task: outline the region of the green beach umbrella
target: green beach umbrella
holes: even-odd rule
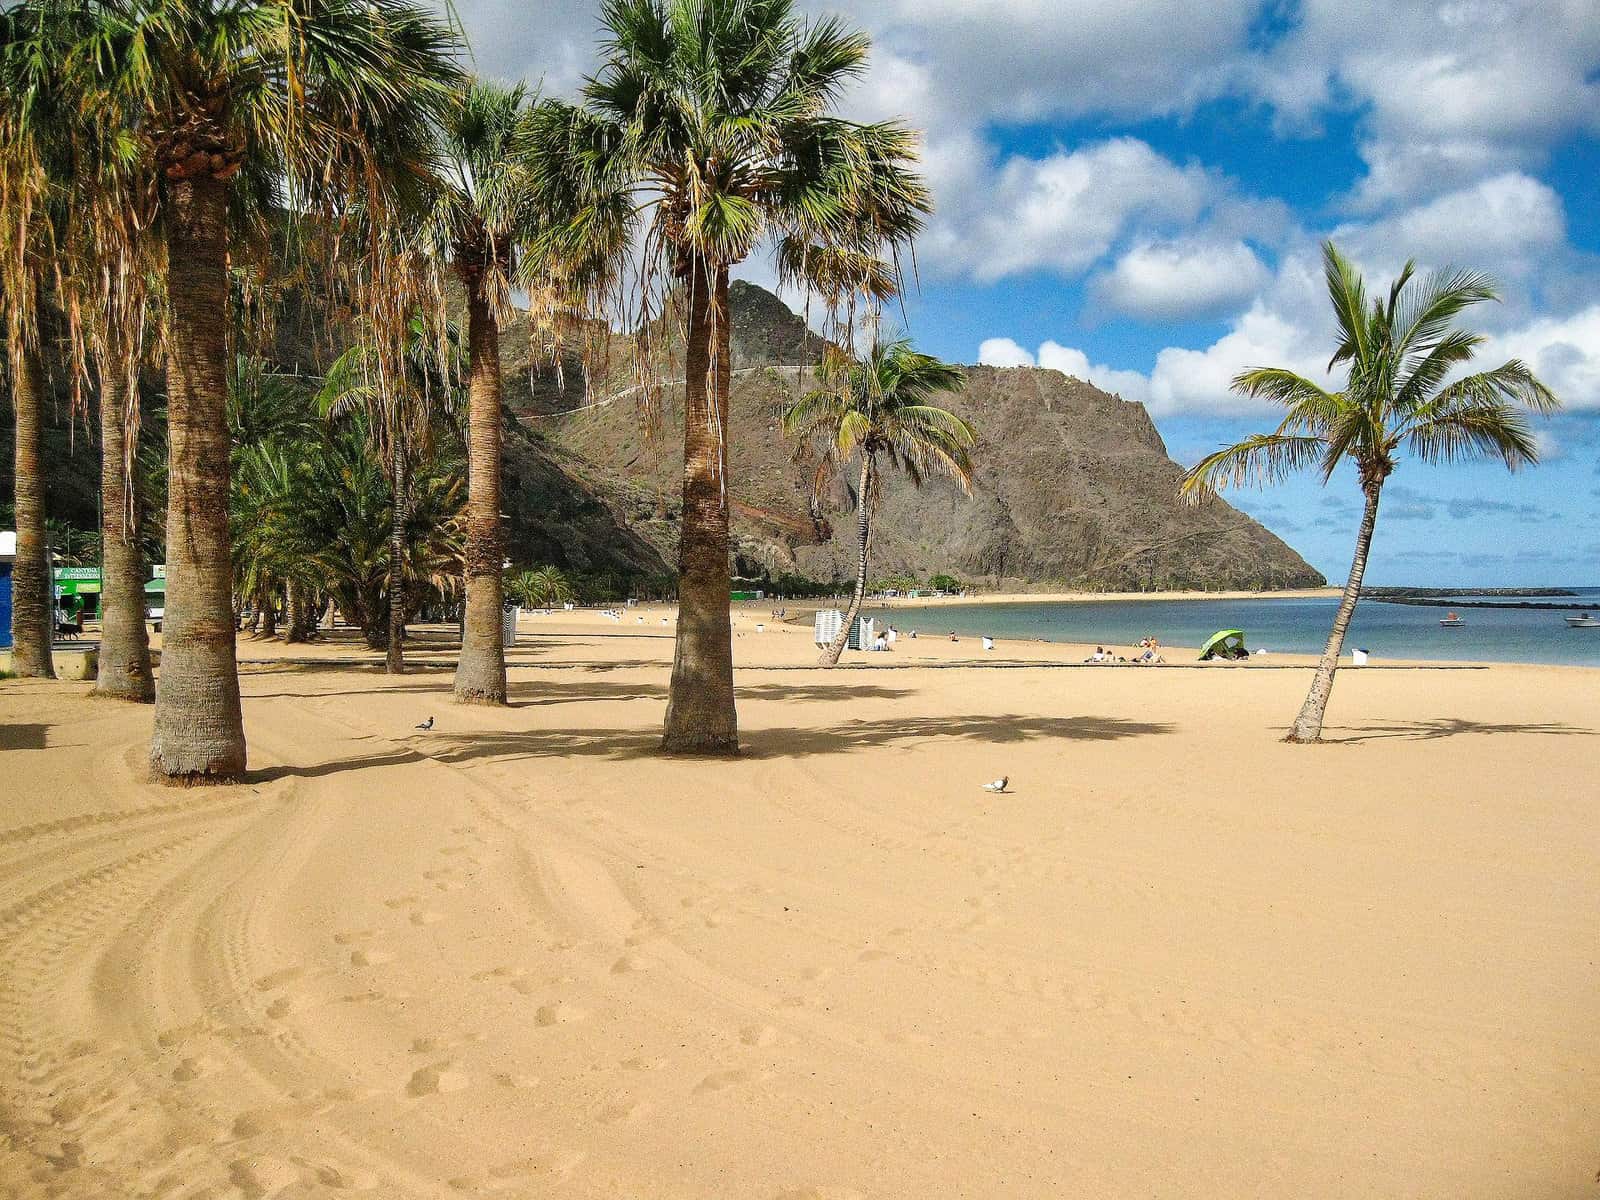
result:
[[[1203,644],[1200,655],[1201,660],[1206,660],[1218,653],[1224,646],[1232,650],[1245,651],[1244,634],[1242,630],[1234,629],[1220,631],[1216,633]]]

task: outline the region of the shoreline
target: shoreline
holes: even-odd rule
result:
[[[1017,604],[1066,604],[1103,602],[1216,601],[1283,599],[1336,599],[1343,593],[1341,588],[1328,587],[1316,589],[1292,589],[1265,591],[1213,591],[1099,592],[1070,591],[1066,592],[990,593],[963,596],[867,598],[866,604],[887,608]],[[826,602],[813,599],[786,601],[786,606],[804,608],[810,611],[826,606]]]

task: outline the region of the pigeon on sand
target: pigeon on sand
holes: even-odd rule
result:
[[[1007,789],[1009,778],[1008,776],[1003,776],[999,779],[982,785],[983,790],[994,793],[1005,793]]]
[[[416,729],[426,731],[431,730],[434,724],[434,716],[429,716],[425,721],[420,723],[415,726]]]

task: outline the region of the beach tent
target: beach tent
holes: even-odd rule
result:
[[[1200,660],[1205,661],[1215,658],[1230,659],[1240,659],[1247,658],[1249,653],[1246,647],[1243,631],[1235,629],[1216,632],[1201,647]]]

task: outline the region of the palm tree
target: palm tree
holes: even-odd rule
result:
[[[407,530],[413,518],[414,473],[429,457],[459,406],[460,357],[453,330],[445,330],[442,352],[450,357],[441,363],[439,342],[420,316],[412,316],[402,362],[387,368],[378,349],[370,343],[356,343],[331,365],[319,396],[319,406],[324,419],[338,419],[358,413],[365,415],[364,425],[385,465],[391,492],[389,544],[387,673],[404,673],[403,643],[409,610],[405,573]]]
[[[1472,306],[1499,298],[1492,279],[1476,272],[1444,271],[1418,281],[1413,263],[1407,263],[1384,297],[1368,300],[1363,277],[1330,241],[1323,248],[1326,283],[1340,341],[1328,367],[1348,366],[1344,389],[1332,392],[1285,368],[1255,368],[1234,378],[1234,391],[1283,406],[1288,412],[1273,432],[1254,435],[1206,457],[1187,473],[1180,488],[1193,499],[1229,484],[1270,483],[1314,464],[1324,485],[1342,463],[1353,463],[1365,503],[1348,580],[1310,690],[1286,741],[1319,742],[1342,645],[1358,601],[1384,484],[1395,469],[1402,447],[1429,464],[1498,457],[1509,470],[1538,463],[1537,448],[1526,413],[1550,414],[1560,403],[1521,361],[1510,360],[1491,370],[1449,378],[1473,359],[1485,338],[1454,326],[1455,318]]]
[[[729,270],[766,242],[776,243],[781,261],[797,247],[859,244],[867,227],[875,242],[893,245],[910,240],[929,208],[928,192],[910,168],[916,152],[912,133],[899,123],[859,124],[830,115],[839,92],[867,63],[868,39],[831,18],[808,23],[795,15],[791,0],[606,0],[602,7],[604,62],[585,86],[581,104],[547,103],[536,116],[542,204],[563,220],[547,239],[563,262],[582,261],[606,247],[616,263],[636,241],[643,249],[636,276],[624,288],[639,301],[642,330],[659,281],[668,280],[684,308],[684,476],[679,558],[679,620],[662,747],[667,751],[729,756],[739,751],[731,659],[728,442],[730,365]],[[622,287],[627,272],[616,267],[608,279]]]
[[[577,600],[577,594],[566,574],[557,567],[548,565],[539,568],[522,570],[508,581],[508,592],[517,603],[527,608],[547,608]]]
[[[855,587],[842,628],[821,655],[822,665],[837,665],[866,593],[873,518],[882,493],[884,470],[899,469],[918,487],[930,473],[948,475],[970,494],[972,466],[968,452],[975,442],[974,428],[960,417],[929,402],[938,395],[960,391],[965,377],[959,368],[912,349],[908,339],[874,345],[864,359],[846,364],[832,363],[825,366],[822,386],[797,400],[783,415],[785,432],[820,451],[814,482],[819,493],[837,472],[859,458],[855,497],[858,531],[858,555]]]
[[[13,401],[15,412],[15,515],[17,543],[12,575],[12,672],[21,677],[55,678],[52,657],[54,626],[51,571],[45,517],[42,438],[43,432],[44,385],[37,350],[16,338],[10,349]]]
[[[61,227],[71,208],[63,203],[64,157],[76,127],[60,76],[59,61],[64,42],[34,5],[18,5],[0,13],[0,297],[4,308],[6,353],[15,415],[14,437],[16,557],[13,567],[12,670],[17,676],[53,678],[54,605],[43,474],[43,427],[46,380],[42,356],[47,338],[40,329],[43,285],[63,236]]]
[[[146,624],[145,563],[140,547],[141,499],[133,465],[138,449],[138,354],[126,357],[112,350],[101,357],[99,407],[101,442],[101,485],[102,637],[95,695],[141,703],[154,702],[155,690]]]
[[[502,383],[499,322],[509,312],[511,283],[536,231],[533,203],[530,98],[525,88],[474,80],[463,91],[460,103],[447,113],[440,129],[440,163],[434,184],[431,210],[424,224],[425,240],[432,252],[451,261],[465,291],[468,322],[468,509],[466,527],[466,599],[461,652],[455,677],[454,696],[461,703],[505,704],[506,680],[501,621],[503,603],[501,507]]]
[[[168,334],[167,614],[151,759],[156,775],[176,781],[237,778],[246,766],[234,644],[228,516],[229,444],[226,416],[230,303],[228,274],[230,219],[263,205],[277,187],[297,211],[329,211],[346,203],[355,188],[365,204],[377,200],[388,169],[411,148],[426,146],[426,124],[452,97],[459,72],[450,59],[455,39],[424,7],[398,0],[84,0],[94,27],[71,54],[91,118],[138,133],[138,166],[148,187],[159,190],[159,222],[165,245]]]

